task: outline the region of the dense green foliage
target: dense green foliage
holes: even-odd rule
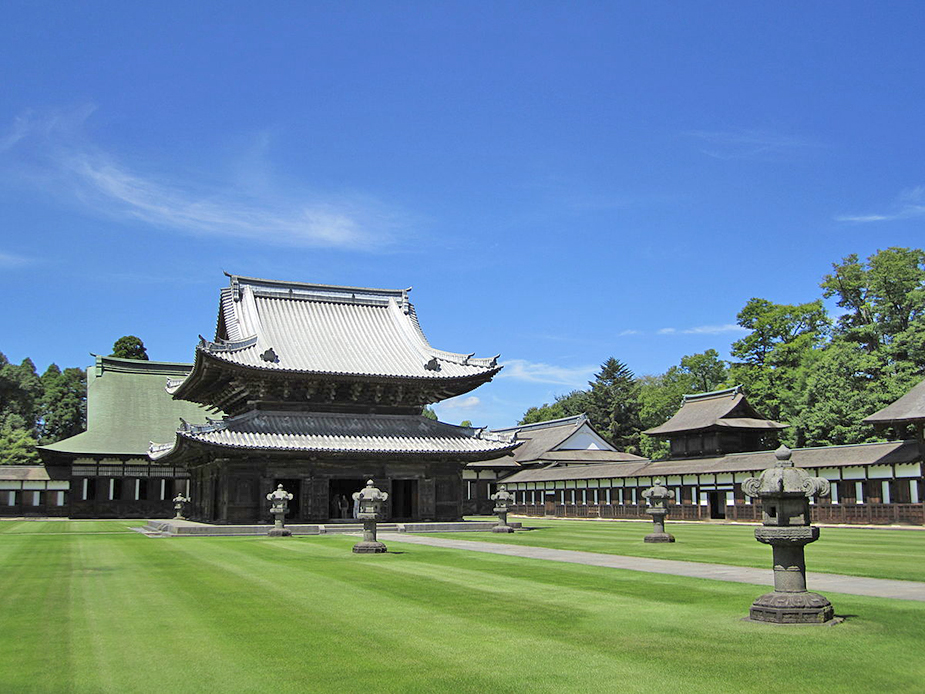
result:
[[[78,433],[86,427],[86,373],[80,368],[68,368],[63,371],[54,363],[39,377],[32,359],[27,358],[19,365],[13,364],[0,352],[0,464],[25,464],[39,462],[34,445],[51,443]]]
[[[119,358],[139,360],[149,360],[145,347],[141,339],[133,335],[120,337],[113,345],[113,351],[110,356]]]
[[[851,616],[836,628],[778,627],[740,621],[762,587],[393,543],[389,555],[354,555],[349,551],[356,538],[333,535],[275,540],[264,538],[197,538],[152,540],[135,533],[66,532],[63,523],[9,524],[18,531],[0,535],[0,588],[5,596],[4,627],[0,634],[0,691],[24,693],[239,692],[565,692],[766,692],[780,689],[783,675],[793,676],[792,687],[811,692],[919,692],[925,669],[921,659],[923,603],[830,594],[838,614]],[[52,534],[36,534],[44,525]]]
[[[799,304],[777,304],[762,298],[751,298],[737,315],[737,324],[749,332],[729,347],[733,362],[727,365],[715,350],[684,357],[664,374],[636,377],[634,388],[625,382],[617,391],[607,384],[607,365],[619,361],[609,358],[588,391],[573,391],[552,403],[528,409],[520,423],[529,423],[587,412],[596,429],[621,449],[657,458],[665,453],[665,445],[642,435],[627,434],[662,424],[677,410],[685,393],[705,392],[741,384],[750,402],[765,416],[791,425],[780,438],[790,446],[849,444],[878,440],[878,434],[861,420],[903,395],[925,375],[925,250],[888,247],[862,261],[855,255],[848,256],[821,280],[822,298]],[[599,406],[593,395],[603,389],[611,398],[606,407]],[[840,313],[832,318],[822,300],[832,300]]]

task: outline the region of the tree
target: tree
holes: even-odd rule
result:
[[[530,407],[524,414],[518,424],[524,425],[564,418],[586,413],[589,408],[589,396],[588,391],[580,390],[575,390],[567,394],[557,396],[553,404],[544,403],[541,407]]]
[[[925,250],[892,247],[873,254],[862,264],[855,253],[844,258],[841,264],[833,264],[833,273],[824,277],[821,285],[825,298],[836,297],[836,304],[846,311],[837,322],[837,336],[861,345],[868,353],[881,352],[884,364],[913,360],[914,368],[920,371],[925,367],[925,356],[920,338],[925,331]]]
[[[836,340],[819,352],[806,374],[801,405],[789,423],[802,434],[801,445],[836,445],[862,443],[879,439],[873,427],[862,423],[863,418],[887,405],[902,395],[909,388],[890,379],[883,379],[876,376],[880,369],[876,353],[871,353],[846,340]]]
[[[425,405],[421,413],[425,418],[436,421],[438,418],[434,410],[429,406]]]
[[[640,415],[639,386],[633,373],[626,364],[611,356],[602,365],[601,370],[590,384],[588,415],[592,425],[619,450],[637,454],[640,450],[640,438],[642,427]]]
[[[16,465],[29,464],[34,464],[38,462],[38,457],[35,447],[37,443],[31,432],[25,427],[15,425],[15,420],[11,416],[0,428],[0,464],[12,464]]]
[[[810,445],[861,443],[878,438],[873,428],[862,423],[863,418],[895,400],[920,381],[925,371],[925,256],[922,250],[895,247],[878,251],[862,263],[854,253],[833,266],[832,274],[825,275],[820,285],[826,298],[836,298],[836,305],[846,311],[837,320],[831,341],[816,352],[812,369],[808,370],[804,383],[804,397],[795,420]]]
[[[145,360],[149,360],[145,347],[141,339],[132,335],[120,337],[113,345],[113,351],[110,356],[124,359]]]
[[[773,303],[763,299],[751,298],[737,316],[737,323],[751,332],[732,344],[731,355],[741,360],[730,367],[729,380],[744,387],[750,401],[763,414],[772,419],[787,421],[794,418],[798,410],[802,380],[805,376],[805,370],[815,356],[814,351],[823,344],[829,332],[830,321],[821,300],[795,305]],[[789,429],[785,437],[789,445],[803,445],[797,429]]]
[[[86,425],[86,372],[78,368],[67,368],[62,372],[56,364],[51,364],[41,378],[42,388],[42,395],[39,405],[39,421],[38,426],[40,443],[46,444],[72,436],[84,430]]]
[[[689,376],[693,388],[691,392],[710,392],[718,388],[726,381],[728,374],[728,368],[726,362],[720,359],[717,350],[709,349],[702,353],[682,357],[680,364],[680,370]]]
[[[24,359],[20,365],[11,364],[4,355],[0,354],[0,423],[10,415],[16,415],[22,422],[24,427],[32,430],[37,419],[39,403],[42,393],[42,385],[32,360],[28,358]]]

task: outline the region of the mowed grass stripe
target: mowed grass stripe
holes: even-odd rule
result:
[[[52,585],[70,586],[70,593],[20,591],[11,607],[19,617],[13,629],[0,629],[0,652],[6,653],[34,627],[28,618],[44,610],[49,630],[16,651],[15,679],[0,691],[28,692],[271,691],[518,692],[607,691],[764,692],[774,689],[782,673],[794,673],[805,692],[917,691],[925,672],[919,658],[903,658],[899,668],[896,654],[919,652],[925,642],[925,604],[836,596],[837,612],[855,616],[834,629],[778,628],[739,621],[761,589],[750,586],[392,543],[390,555],[352,555],[354,537],[149,539],[131,532],[125,535],[8,536],[0,540],[0,569],[15,568],[14,585],[50,579]],[[35,600],[65,601],[48,609]]]
[[[628,556],[648,557],[765,568],[770,567],[771,549],[754,539],[754,526],[719,525],[684,523],[669,524],[667,528],[678,540],[674,544],[645,544],[643,538],[652,528],[650,523],[565,520],[521,519],[525,526],[536,529],[510,534],[475,532],[463,534],[435,533],[436,537],[583,551]],[[806,547],[807,566],[810,571],[902,580],[925,581],[925,531],[854,528],[822,528],[820,540]]]
[[[55,542],[42,542],[34,545],[16,538],[0,541],[0,593],[3,603],[0,615],[0,692],[52,692],[61,683],[60,672],[68,670],[70,663],[71,575],[73,563],[73,547],[61,547]]]
[[[215,617],[222,614],[221,610],[204,606],[198,593],[181,587],[198,585],[197,566],[180,566],[142,536],[115,538],[80,535],[73,540],[79,547],[80,566],[74,577],[74,605],[77,612],[73,620],[73,641],[76,651],[71,670],[73,692],[123,691],[151,691],[152,678],[170,691],[192,691],[191,685],[198,679],[209,686],[232,692],[259,664],[223,630],[215,628]]]
[[[121,533],[132,532],[130,528],[144,525],[146,521],[138,519],[122,519],[120,520],[92,521],[78,520],[74,521],[66,520],[40,520],[18,521],[0,520],[0,535],[6,534],[15,535],[19,534],[38,535],[70,534],[75,533]]]

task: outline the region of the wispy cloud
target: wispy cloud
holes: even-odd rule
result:
[[[480,398],[476,396],[468,396],[466,397],[457,397],[446,400],[440,403],[440,408],[443,410],[471,410],[480,406],[481,402]]]
[[[27,257],[0,251],[0,268],[15,268],[30,264],[34,261]]]
[[[835,216],[835,221],[855,223],[864,223],[890,221],[925,217],[925,186],[920,185],[902,191],[893,203],[889,212],[876,214],[848,215]]]
[[[654,331],[654,335],[692,335],[696,334],[709,335],[714,335],[732,333],[743,333],[748,331],[737,324],[722,324],[720,325],[705,325],[686,328],[664,327]],[[629,335],[643,335],[648,334],[644,331],[634,330],[625,330],[617,334],[618,336]]]
[[[753,159],[776,160],[786,158],[798,151],[822,146],[820,144],[807,139],[785,135],[762,129],[745,129],[730,131],[691,131],[686,134],[704,143],[701,153],[714,158],[724,160]]]
[[[699,326],[679,331],[684,334],[708,334],[712,335],[730,333],[741,333],[748,332],[748,330],[736,324],[725,324],[721,325],[709,325]]]
[[[509,378],[522,381],[570,386],[585,386],[598,367],[594,366],[563,367],[540,363],[536,363],[520,359],[515,359],[503,362],[504,368],[497,378]]]
[[[95,110],[91,106],[39,118],[29,113],[18,118],[0,139],[0,160],[8,171],[24,174],[19,178],[66,197],[97,213],[184,233],[244,239],[275,245],[325,247],[371,251],[388,245],[408,218],[371,197],[354,194],[293,193],[262,185],[258,192],[222,182],[184,177],[169,173],[151,174],[125,163],[86,139],[84,126]]]

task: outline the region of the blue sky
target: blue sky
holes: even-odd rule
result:
[[[735,314],[753,295],[783,303],[815,300],[822,275],[849,252],[865,257],[882,247],[925,245],[925,81],[925,5],[918,2],[576,2],[46,3],[6,2],[0,27],[0,229],[1,351],[14,362],[30,355],[39,367],[85,365],[125,333],[142,337],[153,360],[191,361],[198,334],[213,333],[222,271],[275,279],[394,288],[410,286],[425,332],[436,348],[488,356],[501,352],[506,368],[491,384],[437,409],[443,419],[500,427],[514,424],[525,409],[584,385],[604,359],[615,355],[639,375],[662,372],[686,355],[716,347],[723,355],[736,337]]]

